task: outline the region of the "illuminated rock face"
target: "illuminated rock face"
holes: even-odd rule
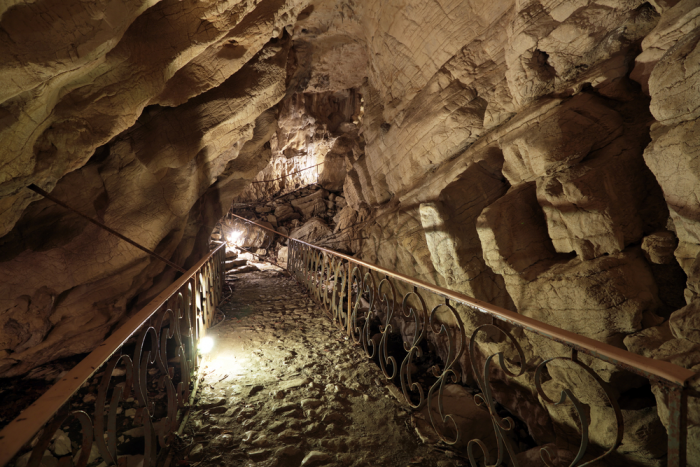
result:
[[[28,3],[10,2],[0,7],[0,306],[0,375],[19,375],[50,360],[91,350],[106,334],[169,283],[176,274],[167,267],[25,188],[32,183],[186,268],[206,251],[210,231],[233,201],[255,202],[315,182],[344,201],[333,203],[348,239],[344,247],[368,260],[636,352],[654,346],[658,358],[675,358],[696,344],[692,332],[661,321],[693,323],[700,287],[700,168],[700,9],[694,0],[557,1],[463,0],[398,2],[394,0],[122,1]],[[274,206],[275,221],[299,215],[301,224],[326,212],[327,197],[300,201],[304,206]],[[524,346],[542,357],[553,351],[545,343],[523,337]],[[629,440],[628,451],[657,455],[642,440]],[[553,385],[567,383],[566,376],[554,375]],[[700,361],[676,358],[690,368]]]

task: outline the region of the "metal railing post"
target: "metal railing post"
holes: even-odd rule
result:
[[[687,390],[683,387],[675,386],[668,389],[669,405],[669,409],[670,413],[669,417],[668,436],[668,467],[686,467],[687,459],[687,421],[688,399]]]
[[[424,351],[420,345],[429,334],[437,335],[444,334],[451,350],[443,364],[431,367],[434,376],[440,376],[427,393],[427,403],[437,398],[443,424],[451,415],[442,413],[443,385],[456,378],[460,369],[459,357],[465,342],[469,342],[471,367],[481,391],[480,404],[487,406],[502,439],[509,430],[498,414],[490,383],[489,365],[499,365],[506,377],[515,378],[534,371],[534,382],[538,397],[546,410],[546,405],[559,405],[568,399],[578,413],[582,438],[575,464],[582,460],[589,443],[585,411],[575,394],[577,386],[566,389],[558,402],[549,398],[542,388],[542,378],[550,362],[570,364],[598,384],[614,410],[617,423],[617,433],[605,452],[589,463],[605,458],[619,447],[624,435],[624,421],[622,412],[608,385],[589,362],[580,358],[584,354],[593,359],[615,365],[618,371],[627,371],[663,385],[669,410],[667,463],[673,467],[687,467],[688,408],[688,381],[697,375],[694,371],[666,361],[649,358],[488,303],[353,257],[289,237],[245,218],[231,214],[241,220],[289,239],[292,262],[291,269],[297,280],[314,299],[324,305],[328,289],[323,289],[324,263],[320,257],[333,257],[346,262],[348,269],[348,286],[347,323],[344,330],[369,358],[378,357],[386,378],[391,381],[397,374],[397,362],[387,351],[388,331],[383,331],[379,343],[375,342],[371,333],[371,321],[386,310],[386,329],[390,328],[393,315],[413,322],[413,342],[404,341],[404,349],[408,352],[398,372],[405,401],[413,408],[421,408],[426,402],[423,386],[411,378],[411,359],[420,357]],[[554,356],[542,361],[534,368],[525,364],[526,359],[519,342],[507,329],[512,326],[566,346],[571,355]],[[505,359],[503,352],[480,356],[486,363],[482,372],[478,374],[476,354],[491,351],[477,348],[479,332],[499,334],[517,355],[515,360]],[[480,325],[468,336],[455,304],[463,305],[474,312],[483,313],[491,317],[490,324]],[[353,312],[365,295],[370,309],[359,309],[356,319],[361,328],[356,336],[351,320]],[[410,290],[404,297],[401,313],[393,313],[397,302],[397,283]],[[429,311],[422,293],[428,293],[445,302]],[[459,439],[459,431],[454,439],[441,435],[429,412],[434,429],[444,442],[451,445]],[[357,266],[359,275],[357,295],[353,296],[353,270]],[[407,296],[414,294],[416,307],[403,308]],[[437,312],[448,314],[453,331],[448,330],[448,325]],[[485,455],[485,447],[480,440],[469,440],[471,446],[479,446]],[[508,454],[514,462],[515,453],[509,450]],[[543,458],[551,455],[543,447]],[[384,277],[377,284],[376,277]]]
[[[107,391],[112,380],[112,372],[120,361],[124,364],[129,378],[133,377],[136,392],[140,391],[139,385],[148,365],[166,365],[165,381],[170,381],[172,368],[161,352],[168,347],[161,339],[169,340],[173,338],[186,349],[186,354],[181,356],[189,372],[193,372],[197,364],[197,343],[191,338],[196,336],[199,317],[197,303],[201,301],[200,285],[209,288],[205,293],[213,300],[220,291],[212,279],[217,262],[222,260],[222,245],[202,259],[108,337],[101,344],[13,420],[0,431],[0,466],[6,465],[36,434],[43,427],[64,407],[75,393],[115,355],[119,358],[103,372],[101,390]],[[122,392],[120,388],[118,396],[111,396],[115,406],[106,413],[95,406],[96,413],[92,419],[84,412],[77,411],[68,414],[77,418],[92,431],[99,425],[94,422],[106,416],[113,420]],[[138,346],[134,361],[127,355],[121,355],[122,346],[135,335],[144,342],[149,339],[150,350],[143,354]],[[152,424],[151,415],[145,407],[143,425],[147,432],[152,427],[159,430],[158,436],[167,437],[173,425]],[[181,330],[178,321],[191,313],[190,329]],[[164,334],[163,318],[168,314],[170,321],[170,332]],[[110,454],[100,447],[102,458],[108,458]],[[45,436],[51,436],[52,425],[45,429]],[[90,451],[89,446],[83,446],[86,458]],[[104,432],[95,433],[95,438],[104,437]],[[41,459],[42,451],[31,459]],[[192,367],[186,364],[192,357]],[[206,276],[206,280],[201,280],[202,273]],[[188,379],[183,373],[181,379]],[[120,457],[119,463],[126,458]],[[169,397],[178,397],[169,393]]]
[[[351,334],[351,326],[352,304],[352,272],[353,266],[352,262],[348,261],[347,263],[347,304],[346,327],[346,333],[349,337]]]

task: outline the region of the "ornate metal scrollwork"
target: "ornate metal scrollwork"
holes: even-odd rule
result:
[[[298,249],[299,258],[298,261],[299,268],[298,275],[299,281],[304,288],[308,289],[309,285],[307,276],[310,274],[309,255],[308,247],[304,245],[299,244]]]
[[[315,255],[316,256],[315,273],[315,282],[316,298],[319,303],[325,303],[325,299],[324,295],[326,291],[326,277],[327,255],[321,251],[317,251]]]
[[[306,288],[308,291],[308,286],[307,275],[310,269],[308,263],[308,252],[306,246],[299,244],[298,247],[298,279],[303,288]]]
[[[312,296],[316,296],[317,265],[317,251],[308,248],[307,254],[308,260],[307,259],[308,268],[306,276],[307,283],[307,287],[309,292]]]
[[[362,345],[365,355],[369,358],[373,358],[375,354],[375,345],[371,338],[370,331],[371,314],[374,305],[375,295],[374,279],[370,272],[365,273],[364,277],[360,280],[361,274],[359,267],[353,267],[350,279],[353,286],[355,300],[352,306],[351,325],[351,336],[355,344]],[[369,306],[364,318],[365,319],[361,330],[358,324],[358,319],[361,306],[361,299],[363,294],[367,294]]]
[[[388,276],[381,281],[377,290],[379,297],[379,301],[378,305],[385,309],[385,325],[380,325],[381,339],[379,345],[379,360],[381,369],[385,377],[389,380],[393,379],[396,375],[398,367],[395,358],[388,354],[388,342],[389,336],[392,330],[391,319],[392,321],[396,299],[396,290],[393,283]],[[388,283],[391,294],[391,300],[383,290]],[[392,369],[391,375],[387,370],[387,365],[391,365]]]
[[[76,411],[68,412],[65,405],[61,412],[57,413],[52,421],[46,426],[35,447],[27,463],[27,467],[39,467],[41,463],[44,453],[48,448],[54,435],[68,418],[74,417],[80,422],[82,430],[81,454],[75,467],[85,467],[88,462],[93,441],[93,430],[91,420],[88,414],[83,411]]]
[[[298,243],[289,239],[288,244],[288,248],[287,269],[292,275],[298,279],[298,269],[299,271],[298,262]]]
[[[177,353],[176,357],[179,358],[181,380],[178,384],[177,388],[178,400],[178,407],[184,407],[186,402],[189,398],[190,392],[191,369],[195,368],[195,363],[191,358],[196,347],[192,330],[189,307],[184,297],[182,292],[179,292],[174,299],[175,324],[176,328],[175,334],[177,347]],[[188,293],[187,288],[184,292]],[[183,323],[184,327],[185,332],[183,332]]]
[[[375,279],[369,271],[363,276],[363,287],[362,292],[368,294],[368,309],[366,313],[361,334],[361,341],[365,355],[369,358],[373,358],[376,352],[375,344],[371,337],[371,316],[375,306],[376,294]],[[359,331],[357,327],[355,331]],[[360,298],[358,294],[358,300]]]
[[[402,304],[402,310],[404,317],[414,320],[415,331],[410,345],[404,341],[404,348],[407,354],[402,363],[400,369],[400,378],[402,391],[407,404],[415,409],[419,409],[423,406],[425,402],[423,389],[421,385],[412,381],[411,368],[414,356],[419,358],[422,357],[422,351],[420,345],[426,333],[426,327],[427,313],[425,301],[415,286],[413,291],[406,294],[403,299]],[[417,297],[421,308],[417,310],[409,306],[408,311],[406,308],[410,297]],[[413,404],[409,393],[413,391],[417,391],[419,396],[419,404]]]
[[[307,290],[309,289],[308,276],[310,273],[309,254],[309,250],[307,246],[299,244],[298,249],[298,266],[299,268],[298,273],[298,277],[299,281],[303,288]]]
[[[358,314],[361,304],[361,295],[363,288],[361,272],[359,267],[349,264],[350,271],[349,278],[351,290],[349,299],[352,310],[349,318],[351,323],[350,334],[353,341],[357,346],[361,343],[362,336],[361,331],[357,323]]]
[[[318,270],[322,267],[321,258],[321,252],[312,249],[311,254],[311,272],[310,279],[311,295],[318,301],[322,301],[321,292],[321,272]]]
[[[572,403],[578,416],[581,426],[581,442],[578,453],[569,467],[582,467],[593,464],[611,454],[621,444],[624,432],[624,422],[621,410],[617,401],[612,395],[609,386],[595,371],[575,357],[576,353],[574,351],[574,357],[555,357],[544,361],[538,365],[535,374],[535,386],[540,397],[548,404],[557,405],[564,404],[568,398]],[[542,374],[548,363],[556,360],[572,362],[590,375],[603,390],[610,405],[614,410],[617,424],[617,430],[615,440],[607,451],[594,459],[582,464],[578,464],[583,458],[586,452],[589,440],[588,435],[588,426],[590,422],[587,417],[582,403],[578,400],[570,389],[562,390],[558,401],[552,400],[544,391],[542,387]],[[546,466],[553,467],[552,456],[547,447],[542,447],[540,454],[542,459]]]
[[[103,459],[108,465],[116,465],[117,461],[116,456],[116,413],[120,402],[128,398],[133,387],[135,373],[133,366],[133,361],[126,355],[118,355],[112,359],[105,370],[102,380],[98,389],[98,394],[95,406],[94,428],[96,436],[95,441]],[[126,381],[123,389],[117,385],[113,390],[109,405],[110,409],[107,415],[107,431],[105,432],[104,417],[105,404],[110,383],[114,370],[122,360],[124,360],[126,375]],[[105,433],[108,436],[105,443]]]
[[[333,316],[331,308],[331,301],[333,284],[332,282],[333,276],[332,272],[334,263],[334,258],[324,252],[320,252],[319,283],[319,301],[325,313],[333,320]]]
[[[157,447],[156,442],[162,447],[169,446],[172,433],[177,429],[177,409],[185,406],[189,397],[191,372],[196,366],[196,341],[201,333],[211,322],[223,282],[223,268],[216,262],[224,262],[224,250],[219,250],[188,280],[181,285],[178,291],[162,304],[140,330],[132,357],[123,353],[122,348],[118,348],[114,356],[105,364],[102,378],[98,387],[93,420],[87,413],[81,411],[67,412],[67,405],[59,412],[45,429],[31,454],[28,466],[37,467],[53,435],[68,417],[76,417],[82,426],[83,438],[78,467],[86,467],[94,441],[106,465],[120,465],[117,452],[118,435],[117,428],[117,413],[120,405],[128,400],[132,392],[140,408],[140,418],[144,431],[144,466],[154,466]],[[152,400],[149,390],[149,367],[157,370],[152,376],[152,383],[165,395],[162,399]],[[180,371],[180,381],[174,384],[175,370],[170,364],[168,348],[175,350],[175,357],[179,357]],[[115,371],[118,367],[123,368],[124,382],[114,385]],[[166,404],[164,414],[156,421],[156,404]]]
[[[311,292],[311,279],[313,272],[313,268],[312,263],[313,257],[311,249],[308,246],[304,245],[303,250],[303,259],[302,266],[303,270],[302,275],[304,285],[309,292]]]
[[[310,270],[308,262],[308,248],[304,245],[295,242],[293,242],[297,244],[297,256],[298,254],[297,265],[298,268],[297,273],[297,278],[302,287],[308,290],[308,283],[307,276]]]
[[[162,375],[158,383],[159,389],[165,389],[167,406],[166,417],[160,420],[160,427],[158,431],[159,439],[161,446],[167,446],[170,442],[170,434],[177,429],[177,410],[183,400],[182,393],[182,382],[179,383],[177,390],[173,383],[174,373],[174,367],[168,366],[169,362],[167,350],[169,340],[175,339],[176,348],[178,353],[184,352],[179,332],[179,320],[172,308],[168,308],[159,315],[155,328],[160,340],[160,347],[156,359],[156,363]],[[163,328],[163,324],[166,320],[171,323],[170,327]]]
[[[497,413],[490,380],[491,361],[497,358],[502,370],[510,377],[520,377],[526,370],[524,354],[520,346],[510,333],[492,324],[486,324],[476,328],[472,334],[469,346],[470,360],[477,383],[483,393],[475,395],[475,403],[489,412],[496,435],[498,452],[495,465],[489,464],[489,453],[485,444],[479,439],[470,440],[467,447],[468,454],[472,467],[477,466],[474,454],[474,447],[478,446],[483,453],[485,466],[493,467],[502,465],[506,451],[515,463],[515,453],[506,433],[514,428],[514,422],[511,417],[501,418]],[[478,371],[476,344],[476,337],[479,333],[488,330],[493,330],[504,335],[515,348],[518,354],[519,366],[517,372],[512,372],[505,363],[515,366],[516,362],[505,357],[503,352],[499,352],[486,358],[481,376]]]
[[[464,328],[461,319],[455,309],[449,304],[449,300],[446,299],[444,304],[437,305],[431,310],[429,322],[431,331],[438,335],[445,333],[448,340],[448,354],[445,366],[440,375],[437,371],[433,372],[438,379],[431,387],[428,393],[428,411],[432,425],[441,441],[449,445],[455,444],[460,441],[461,434],[452,415],[444,413],[443,400],[443,390],[448,377],[452,376],[452,381],[456,383],[459,379],[459,375],[453,367],[462,355],[465,346],[464,337]],[[440,323],[440,329],[436,330],[435,326],[436,322],[436,312],[443,307],[447,308],[457,322],[459,339],[459,346],[455,347],[453,338],[447,327],[444,323]],[[438,410],[443,425],[450,421],[456,434],[455,439],[452,440],[444,436],[436,425],[431,409],[432,405],[432,398],[436,388],[438,391]]]
[[[308,277],[309,285],[310,292],[312,296],[317,297],[317,289],[318,267],[318,251],[311,249],[309,251],[310,264],[310,268]]]
[[[427,313],[426,303],[416,287],[402,298],[402,315],[414,323],[413,337],[402,343],[407,354],[399,366],[389,351],[388,344],[396,303],[396,285],[387,275],[377,284],[375,274],[388,274],[385,270],[346,256],[339,257],[290,238],[289,245],[288,269],[329,314],[334,322],[348,331],[354,343],[362,347],[366,357],[373,358],[378,350],[381,369],[386,378],[393,379],[398,371],[405,402],[416,410],[427,405],[431,424],[442,442],[451,446],[461,441],[461,435],[454,414],[444,413],[443,392],[448,381],[458,382],[459,376],[456,366],[466,349],[466,338],[461,317],[447,299]],[[69,412],[62,410],[44,430],[29,460],[28,467],[38,467],[52,436],[68,417],[75,417],[83,427],[83,442],[78,467],[86,467],[92,443],[96,444],[107,465],[120,464],[117,455],[117,411],[133,391],[141,407],[140,417],[145,437],[144,466],[153,466],[157,445],[167,446],[177,425],[177,408],[186,406],[189,394],[190,376],[197,363],[197,341],[212,321],[224,277],[224,250],[220,250],[182,285],[177,293],[151,316],[150,322],[141,327],[133,356],[123,354],[121,347],[106,365],[98,391],[93,420],[86,412]],[[570,401],[580,421],[581,445],[570,467],[588,466],[608,456],[621,444],[624,430],[622,412],[609,387],[595,371],[579,360],[574,352],[572,357],[555,357],[542,362],[535,368],[534,379],[537,393],[546,406],[558,406]],[[476,327],[469,342],[469,358],[481,393],[474,396],[476,404],[489,413],[497,442],[497,457],[494,464],[490,464],[489,449],[481,439],[468,440],[467,453],[471,466],[476,467],[479,449],[488,467],[518,465],[510,434],[516,426],[513,418],[499,415],[491,380],[493,361],[497,362],[506,376],[516,379],[528,371],[523,350],[512,334],[493,323]],[[594,459],[583,462],[589,443],[589,420],[583,403],[578,400],[571,389],[563,389],[558,398],[550,398],[542,388],[547,365],[555,361],[567,361],[583,370],[603,389],[617,422],[617,433],[609,449]],[[437,364],[433,368],[436,379],[425,396],[423,387],[412,379],[411,369],[415,359],[423,357],[421,344],[429,331],[446,341],[448,348],[442,371]],[[477,336],[483,332],[498,333],[506,338],[497,345],[511,345],[517,355],[514,360],[507,358],[504,350],[482,358],[478,353]],[[372,340],[372,314],[382,310],[386,321],[380,326],[380,341]],[[157,403],[168,403],[165,412],[156,412],[153,396],[148,387],[153,384],[166,394]],[[169,366],[168,351],[174,350],[180,365],[180,379],[176,384],[174,367]],[[540,454],[545,465],[553,467],[553,453],[542,447]],[[126,381],[114,385],[115,369],[124,368]],[[411,282],[440,296],[444,293],[426,283]],[[506,320],[508,311],[492,312],[484,309],[489,314]],[[479,303],[463,297],[459,302],[471,307]],[[451,316],[456,325],[448,325],[441,312]],[[520,320],[509,318],[518,327],[528,329]],[[149,382],[149,367],[157,369]],[[437,417],[432,409],[437,397]],[[546,330],[533,330],[547,337]],[[596,358],[594,350],[583,350]],[[607,361],[615,363],[615,358],[608,356]],[[675,411],[683,410],[680,401]],[[366,311],[361,303],[368,303]],[[446,294],[457,299],[459,295]]]
[[[337,322],[342,329],[347,328],[348,317],[347,312],[343,305],[346,294],[347,284],[347,275],[346,270],[347,266],[343,261],[338,260],[335,265],[331,302],[331,311],[333,316],[334,322]]]
[[[331,303],[334,284],[334,278],[333,274],[334,270],[335,258],[321,251],[321,262],[319,284],[319,298],[325,312],[335,321]]]

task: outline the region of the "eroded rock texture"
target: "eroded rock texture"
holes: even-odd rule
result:
[[[291,36],[281,32],[305,6],[305,3],[265,2],[161,2],[154,5],[88,4],[37,5],[19,4],[3,12],[3,53],[8,56],[2,67],[4,90],[2,137],[2,255],[0,304],[0,372],[8,375],[25,372],[41,362],[90,350],[122,319],[175,277],[145,254],[46,200],[36,201],[37,196],[22,186],[34,183],[48,189],[65,202],[145,246],[186,267],[203,254],[211,227],[228,207],[232,196],[245,187],[239,180],[249,180],[266,165],[269,153],[264,146],[276,126],[277,111],[272,109],[285,95]],[[223,50],[215,79],[200,79],[210,72],[197,67],[216,46],[226,49],[239,38],[242,57],[236,63]],[[34,7],[47,9],[52,28],[46,30],[27,25],[36,19]],[[198,81],[196,88],[180,82],[188,78]],[[17,50],[15,43],[29,44],[26,51]]]
[[[47,361],[92,349],[105,335],[176,276],[165,266],[25,188],[33,183],[182,266],[191,265],[206,249],[210,231],[232,203],[268,203],[265,221],[319,242],[342,236],[338,248],[381,265],[634,352],[698,369],[697,302],[700,298],[700,165],[700,8],[697,1],[515,0],[378,1],[326,0],[63,2],[6,3],[0,11],[0,364],[0,375],[21,374]],[[665,392],[599,362],[592,365],[620,399],[644,399],[624,407],[625,424],[630,427],[616,461],[661,465],[668,414]],[[527,377],[515,383],[496,371],[496,399],[524,421],[536,441],[556,444],[563,459],[577,442],[573,413],[546,406]],[[606,445],[608,405],[578,371],[555,365],[545,386],[550,395],[571,386],[588,406],[598,433],[592,443]],[[526,333],[515,335],[531,365],[561,353],[562,347]],[[689,443],[692,462],[700,463],[700,421],[695,407]],[[293,197],[293,202],[267,202],[314,183],[324,190]],[[459,310],[469,336],[483,321],[469,310]],[[477,344],[485,354],[505,347],[503,342],[485,339]],[[446,343],[436,339],[431,344],[446,356]],[[468,383],[469,359],[458,362]]]

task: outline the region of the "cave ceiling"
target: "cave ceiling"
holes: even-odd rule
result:
[[[361,221],[347,249],[367,260],[620,347],[668,360],[700,345],[695,308],[700,288],[700,6],[695,0],[412,0],[226,0],[100,0],[40,0],[0,4],[0,376],[20,375],[46,362],[90,351],[131,314],[171,283],[176,271],[27,188],[33,184],[186,269],[206,252],[211,231],[235,200],[253,202],[311,182],[299,174],[289,182],[263,185],[250,182],[279,177],[315,163],[326,167],[314,181],[348,201],[340,218],[347,228]],[[546,357],[553,349],[534,338],[528,348]],[[700,360],[688,357],[682,364],[693,369]]]

